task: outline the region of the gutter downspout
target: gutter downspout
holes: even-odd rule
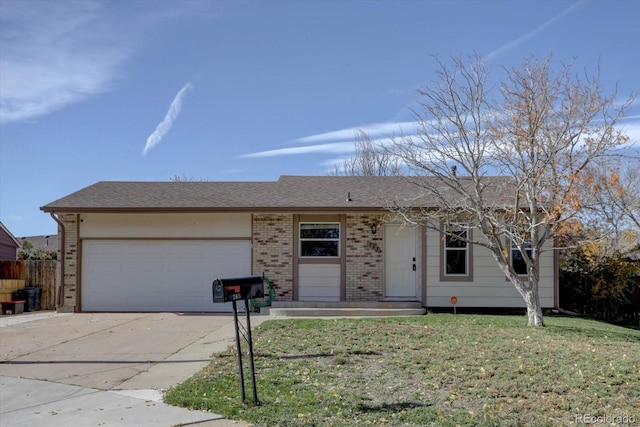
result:
[[[61,255],[60,264],[60,282],[57,287],[56,304],[56,310],[60,308],[63,304],[64,298],[64,289],[65,267],[65,228],[63,222],[59,218],[55,216],[55,212],[50,212],[50,216],[56,221],[60,228],[59,250]]]

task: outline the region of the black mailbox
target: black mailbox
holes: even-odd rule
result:
[[[213,303],[222,303],[232,301],[245,300],[255,298],[260,298],[264,297],[264,287],[262,277],[258,276],[243,277],[219,279],[215,279],[212,285]]]

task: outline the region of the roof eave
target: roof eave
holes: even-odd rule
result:
[[[113,207],[109,208],[103,207],[64,207],[44,206],[40,208],[43,212],[52,213],[196,213],[209,212],[213,213],[218,212],[309,212],[327,211],[332,212],[340,211],[357,212],[388,211],[388,208],[377,206],[297,206],[271,206],[249,207]]]

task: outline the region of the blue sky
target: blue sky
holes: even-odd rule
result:
[[[418,100],[416,90],[434,80],[435,56],[441,59],[476,52],[487,59],[492,70],[519,65],[525,56],[533,54],[543,57],[552,52],[556,61],[575,62],[576,70],[596,71],[599,62],[605,90],[618,89],[621,101],[640,88],[640,1],[426,1],[208,1],[204,0],[56,1],[0,1],[0,220],[17,237],[56,233],[56,223],[38,207],[101,180],[167,181],[175,175],[202,180],[275,180],[280,175],[322,175],[352,153],[355,129],[364,129],[376,138],[407,129]],[[640,104],[637,99],[623,125],[632,138],[640,141]]]

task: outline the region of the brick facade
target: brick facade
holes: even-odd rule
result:
[[[293,214],[258,214],[253,216],[252,227],[253,264],[252,269],[254,275],[266,275],[271,281],[276,291],[276,299],[282,301],[291,301],[293,297],[293,263],[294,259],[293,246]]]
[[[346,215],[346,301],[377,301],[383,298],[384,273],[382,216],[378,215]],[[378,229],[375,235],[371,232],[371,224],[376,224]]]
[[[383,299],[384,269],[382,215],[366,214],[347,214],[346,219],[346,229],[343,234],[346,243],[345,274],[346,301],[377,301]],[[294,214],[254,214],[252,221],[252,266],[253,274],[267,276],[272,282],[276,291],[276,299],[280,301],[293,301],[293,281],[295,261],[294,246]],[[64,263],[63,290],[62,305],[57,308],[61,312],[73,312],[79,309],[78,289],[77,285],[79,278],[79,234],[78,214],[61,214],[57,217],[64,225],[64,244],[60,248],[64,248],[64,254],[59,254],[59,262]],[[371,226],[374,222],[379,227],[376,234],[371,233]]]
[[[384,268],[382,215],[356,214],[346,216],[346,229],[342,235],[346,241],[346,255],[345,264],[346,270],[345,297],[346,301],[377,301],[383,299]],[[293,297],[293,274],[295,254],[293,253],[294,243],[294,218],[293,214],[253,215],[253,274],[268,276],[276,289],[276,299],[282,301],[291,301]],[[370,231],[373,223],[377,224],[378,230],[375,235]]]
[[[78,296],[77,287],[79,270],[78,259],[78,246],[79,242],[78,235],[78,214],[61,214],[57,217],[64,225],[64,243],[59,246],[61,251],[64,247],[64,253],[59,253],[58,261],[64,263],[64,277],[62,277],[64,294],[62,299],[62,303],[57,309],[58,312],[71,312],[78,311]]]

